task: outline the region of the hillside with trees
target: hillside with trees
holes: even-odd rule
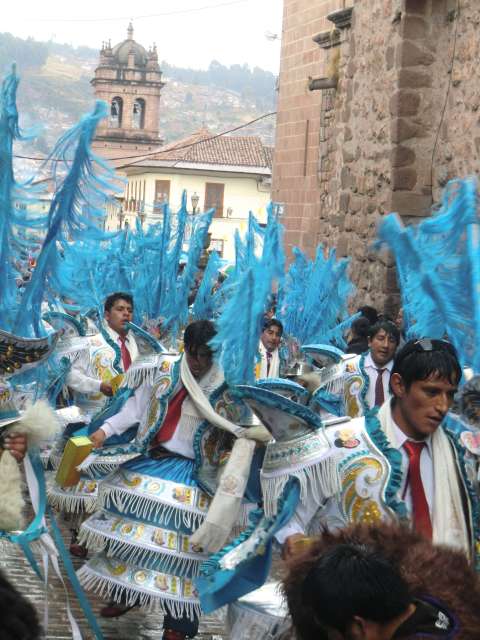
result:
[[[20,79],[18,94],[21,128],[40,128],[38,135],[26,144],[19,143],[17,151],[20,155],[25,152],[47,155],[60,135],[92,107],[94,96],[90,82],[98,61],[98,51],[88,47],[77,47],[51,42],[38,42],[32,39],[24,40],[4,32],[0,37],[0,67],[5,75],[15,61]],[[160,132],[166,143],[185,136],[205,125],[214,133],[236,127],[276,108],[275,75],[257,67],[251,69],[248,65],[236,64],[227,67],[214,59],[205,71],[178,67],[166,61],[160,63],[166,84],[162,91],[160,117]],[[271,117],[240,131],[241,135],[252,134],[260,135],[268,145],[274,143],[275,118]]]

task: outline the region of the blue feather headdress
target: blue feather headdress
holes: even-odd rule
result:
[[[283,228],[270,208],[267,224],[262,233],[261,253],[258,255],[260,248],[255,246],[255,235],[258,231],[254,225],[250,224],[244,246],[249,247],[245,254],[245,261],[232,277],[233,282],[230,286],[231,296],[228,300],[217,322],[217,334],[210,343],[216,352],[220,363],[225,373],[225,379],[231,385],[253,383],[255,365],[264,316],[275,280],[283,278],[284,268],[284,257],[282,240]]]
[[[46,218],[32,212],[33,206],[38,203],[38,187],[32,184],[33,179],[21,184],[15,180],[13,166],[13,141],[26,138],[20,133],[16,100],[16,95],[19,79],[13,64],[12,71],[3,81],[0,99],[0,274],[2,285],[2,292],[0,298],[0,327],[9,331],[13,331],[20,292],[18,286],[28,267],[28,258],[36,253],[39,241],[38,234],[46,224]]]
[[[114,188],[113,172],[104,161],[92,154],[91,144],[98,122],[108,114],[105,102],[97,101],[93,112],[82,118],[79,124],[66,133],[59,141],[53,152],[54,158],[61,158],[63,162],[55,163],[54,177],[58,186],[49,210],[47,233],[32,278],[26,287],[17,312],[14,329],[20,334],[38,336],[44,335],[45,330],[41,320],[41,308],[43,296],[53,298],[55,292],[72,290],[72,284],[63,271],[64,254],[75,246],[75,242],[88,240],[99,243],[105,236],[105,232],[101,230],[108,193]],[[67,171],[64,177],[59,174],[63,167]]]
[[[335,250],[328,252],[320,245],[317,249],[315,260],[311,261],[297,248],[293,249],[294,259],[287,273],[279,294],[278,315],[284,326],[285,333],[295,339],[299,344],[314,343],[327,343],[334,341],[339,347],[343,346],[342,334],[354,318],[347,319],[347,308],[349,296],[353,293],[353,286],[347,274],[348,259],[337,260]]]
[[[427,336],[433,338],[448,337],[457,349],[462,365],[471,367],[477,374],[480,370],[480,351],[478,347],[480,339],[480,245],[477,187],[476,177],[453,181],[447,185],[439,210],[415,227],[404,227],[394,213],[387,217],[379,230],[379,242],[387,245],[395,256],[407,329],[408,338]]]

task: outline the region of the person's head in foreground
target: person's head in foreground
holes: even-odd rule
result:
[[[479,637],[480,615],[478,604],[480,589],[476,575],[463,554],[445,547],[436,547],[429,541],[406,528],[380,524],[378,526],[354,525],[334,533],[327,532],[312,540],[306,551],[289,561],[289,572],[284,581],[284,590],[298,640],[410,640],[414,639],[472,640]]]
[[[3,640],[39,640],[43,635],[36,611],[32,604],[17,591],[10,583],[2,573],[0,573],[0,638]]]
[[[432,339],[421,339],[408,341],[396,355],[391,372],[390,387],[393,396],[392,405],[392,416],[399,428],[409,437],[415,440],[423,440],[436,431],[452,404],[461,378],[461,368],[454,348],[448,341]]]
[[[195,378],[200,379],[206,374],[211,367],[213,362],[213,352],[209,345],[210,340],[216,335],[216,330],[214,324],[208,320],[201,320],[190,323],[186,328],[184,334],[184,342],[185,354],[189,368]]]

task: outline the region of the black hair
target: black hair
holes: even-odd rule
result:
[[[352,322],[351,327],[351,331],[356,338],[367,338],[369,334],[370,324],[369,320],[366,317],[362,316]]]
[[[272,319],[267,319],[264,321],[262,331],[264,331],[267,329],[271,328],[272,326],[276,326],[278,327],[280,331],[280,335],[283,335],[283,325],[281,321],[275,318],[270,318]]]
[[[363,544],[341,544],[326,551],[318,560],[315,566],[310,569],[302,585],[302,601],[311,609],[314,616],[321,626],[330,627],[344,633],[355,616],[379,623],[387,623],[405,612],[412,599],[407,585],[397,570],[382,554]]]
[[[1,572],[0,575],[0,606],[1,628],[1,636],[2,640],[39,640],[43,636],[42,631],[35,608],[20,592],[16,590],[13,586]]]
[[[130,294],[123,292],[116,292],[109,295],[106,299],[104,305],[104,312],[110,312],[112,308],[116,301],[120,300],[124,300],[130,304],[133,311],[134,305],[133,298]]]
[[[184,344],[186,349],[195,354],[200,347],[206,347],[211,350],[212,350],[209,344],[210,340],[217,334],[214,323],[209,320],[199,320],[190,323],[186,328],[184,334]]]
[[[362,314],[362,316],[366,317],[371,325],[375,324],[378,320],[378,313],[376,309],[370,306],[366,305],[365,305],[361,307],[357,310]]]
[[[458,384],[462,376],[462,372],[455,349],[452,344],[443,340],[429,339],[409,340],[396,354],[391,372],[391,376],[396,373],[400,375],[407,391],[413,382],[426,379],[433,375],[447,380],[452,384]]]
[[[370,340],[382,330],[389,336],[393,337],[396,342],[397,347],[400,341],[400,333],[397,327],[392,321],[388,320],[379,320],[372,326],[370,328],[368,335]]]

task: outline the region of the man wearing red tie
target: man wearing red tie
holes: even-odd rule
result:
[[[414,528],[426,537],[435,541],[466,547],[469,536],[466,507],[468,492],[462,476],[457,450],[458,443],[452,433],[442,424],[452,404],[461,376],[461,370],[453,346],[447,341],[425,339],[407,342],[396,357],[392,370],[390,382],[393,398],[382,406],[379,412],[379,418],[387,437],[402,456],[402,479],[400,487],[400,497],[404,500]]]
[[[480,444],[475,432],[450,411],[462,374],[454,347],[444,340],[422,339],[408,341],[395,357],[390,378],[391,397],[384,402],[378,412],[325,427],[325,433],[334,451],[341,488],[339,494],[328,499],[306,500],[284,532],[276,535],[278,540],[285,543],[286,556],[293,552],[298,538],[323,525],[332,529],[359,522],[372,524],[381,521],[410,521],[413,529],[434,542],[462,550],[471,561],[477,563],[480,547],[479,504],[477,492],[478,457],[480,453]]]
[[[125,324],[132,321],[133,315],[133,298],[128,293],[116,292],[107,297],[104,306],[104,320],[99,333],[88,338],[90,345],[89,362],[84,362],[81,358],[72,364],[72,368],[67,378],[67,386],[75,393],[81,396],[75,399],[77,405],[95,406],[97,411],[104,404],[105,396],[109,397],[113,395],[112,387],[108,380],[120,373],[125,373],[138,355],[138,348],[132,332],[127,330]]]

